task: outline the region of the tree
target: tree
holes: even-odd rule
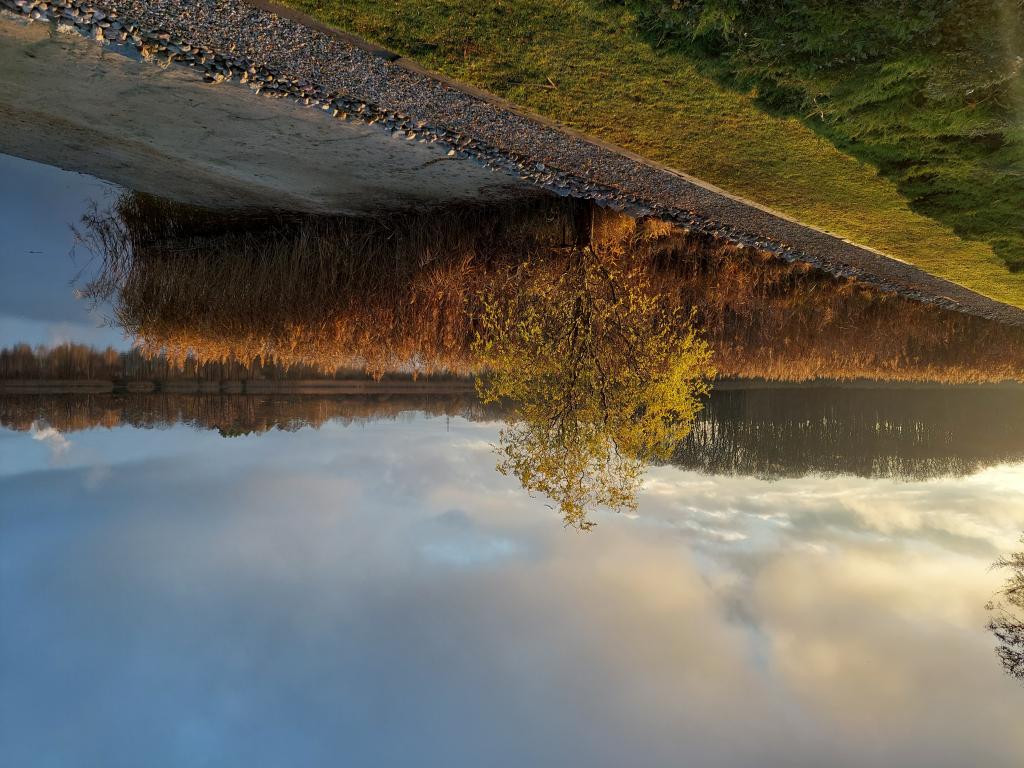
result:
[[[513,271],[484,298],[480,329],[474,347],[487,373],[477,378],[477,390],[483,402],[511,401],[514,415],[499,437],[499,472],[516,476],[527,490],[541,492],[558,504],[567,525],[589,530],[588,512],[596,507],[634,509],[646,462],[667,459],[678,442],[688,433],[712,374],[710,349],[693,333],[689,316],[652,290],[643,266],[592,247],[574,248],[567,257],[542,263],[527,262]]]
[[[996,652],[1006,672],[1012,676],[1024,681],[1024,550],[1001,558],[995,563],[995,567],[1006,570],[1010,573],[996,599],[986,606],[991,614],[991,618],[988,627],[998,641]]]

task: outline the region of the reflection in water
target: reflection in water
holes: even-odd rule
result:
[[[259,435],[272,431],[295,431],[309,427],[316,429],[332,422],[344,425],[394,420],[406,414],[420,413],[432,416],[456,416],[475,421],[498,419],[503,411],[495,407],[484,407],[469,389],[459,395],[419,395],[412,393],[382,395],[362,394],[355,396],[279,395],[140,394],[58,395],[0,395],[0,427],[22,431],[30,430],[33,424],[44,424],[65,434],[88,429],[128,426],[140,429],[166,429],[182,423],[199,430],[214,430],[223,436]]]
[[[1024,387],[991,388],[871,386],[730,387],[724,384],[714,391],[691,431],[677,447],[670,463],[710,474],[732,474],[772,479],[812,474],[894,478],[910,480],[969,475],[994,464],[1024,461]]]
[[[595,508],[634,509],[646,462],[666,459],[689,430],[712,375],[708,345],[696,338],[685,316],[651,289],[646,271],[592,247],[575,251],[556,263],[521,265],[510,279],[489,293],[481,317],[481,331],[475,348],[485,373],[477,382],[483,403],[510,402],[513,409],[511,423],[500,432],[500,472],[514,474],[527,490],[540,492],[557,502],[567,525],[589,529],[588,512]]]
[[[967,476],[998,464],[1024,462],[1024,388],[929,388],[818,386],[802,388],[717,388],[696,414],[692,428],[675,448],[667,463],[711,475],[736,475],[774,480],[811,475],[840,475],[920,481],[931,478]],[[508,406],[496,402],[483,407],[473,393],[471,379],[424,385],[424,393],[448,386],[463,390],[446,395],[411,392],[372,395],[233,394],[0,394],[0,427],[27,431],[35,421],[66,433],[99,427],[166,428],[180,423],[229,435],[319,427],[329,422],[360,423],[391,419],[413,412],[461,417],[473,421],[508,420]]]
[[[98,429],[67,435],[68,447],[0,429],[0,763],[19,766],[103,764],[112,751],[130,766],[336,766],[340,756],[355,765],[522,766],[667,766],[885,768],[896,766],[1019,768],[1024,758],[1024,688],[996,664],[983,603],[1001,581],[987,568],[998,552],[1012,550],[1024,525],[1024,467],[996,467],[971,478],[909,483],[851,477],[771,481],[653,467],[635,519],[598,512],[595,535],[566,535],[543,507],[494,470],[488,444],[497,440],[498,424],[410,415],[399,420],[229,439],[190,429]],[[367,414],[399,404],[332,400],[284,406],[254,397],[195,398],[194,412],[213,423],[245,409],[287,426],[289,414]]]
[[[1001,558],[994,564],[997,568],[1008,572],[1007,578],[996,599],[987,606],[991,614],[989,628],[998,642],[996,651],[1006,672],[1016,678],[1024,680],[1024,551],[1012,553]]]

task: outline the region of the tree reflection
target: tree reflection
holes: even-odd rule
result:
[[[1024,551],[1012,553],[1001,558],[995,563],[995,567],[1008,572],[1007,578],[996,598],[986,606],[990,612],[991,616],[988,627],[998,642],[996,652],[1004,668],[1009,675],[1024,681]]]
[[[487,374],[478,379],[478,391],[484,403],[511,401],[514,415],[499,437],[499,471],[516,476],[527,490],[542,493],[557,503],[567,525],[589,530],[588,513],[596,507],[633,510],[646,462],[666,459],[690,429],[712,374],[709,346],[695,336],[687,314],[652,290],[645,269],[618,256],[590,246],[576,249],[558,261],[524,263],[486,296],[475,349]]]

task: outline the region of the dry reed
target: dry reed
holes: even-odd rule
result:
[[[114,216],[88,218],[83,238],[103,259],[104,267],[85,293],[94,298],[113,298],[116,319],[151,355],[164,354],[177,365],[191,355],[202,361],[273,361],[280,366],[307,365],[326,371],[353,367],[377,376],[389,371],[471,374],[479,367],[471,351],[482,299],[491,290],[510,290],[510,277],[525,259],[554,271],[581,241],[641,267],[664,300],[682,308],[695,308],[694,323],[711,347],[719,376],[794,381],[828,378],[960,383],[1024,380],[1024,331],[878,291],[851,280],[838,280],[801,264],[789,264],[751,249],[723,245],[652,220],[634,220],[569,201],[544,201],[362,219],[325,219],[248,214],[228,218],[221,229],[210,215],[139,195],[127,195]]]

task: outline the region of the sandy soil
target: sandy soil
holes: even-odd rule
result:
[[[237,84],[207,84],[188,68],[157,66],[106,48],[74,32],[60,33],[47,24],[25,22],[6,15],[0,21],[0,152],[90,174],[134,189],[197,204],[223,207],[252,206],[335,213],[372,213],[389,209],[537,193],[524,182],[490,171],[467,159],[447,157],[448,147],[392,137],[371,125],[333,120],[321,110],[307,109],[290,100],[265,98]]]

